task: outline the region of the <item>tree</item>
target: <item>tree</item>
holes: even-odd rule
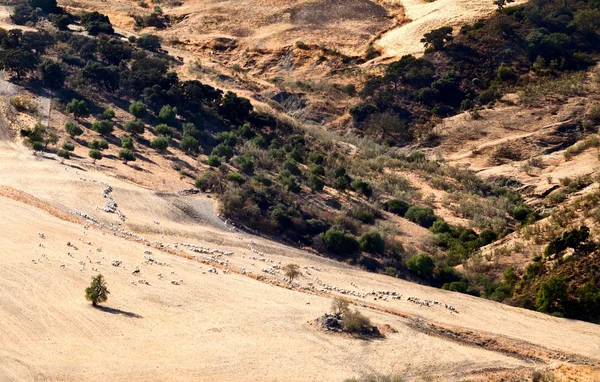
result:
[[[62,160],[71,158],[70,157],[70,152],[66,150],[62,149],[57,152],[57,156],[61,158],[61,162],[62,164]]]
[[[198,150],[199,144],[197,140],[194,137],[190,136],[185,136],[181,139],[180,144],[180,146],[183,151],[187,153],[191,153],[199,151]]]
[[[174,133],[173,129],[167,125],[163,123],[164,124],[160,124],[155,127],[155,131],[158,135],[167,136],[171,138],[173,137]]]
[[[347,234],[332,227],[325,232],[321,234],[321,238],[329,250],[337,255],[349,257],[359,251],[360,246],[359,242],[351,235]]]
[[[113,129],[113,125],[112,121],[108,120],[101,120],[93,122],[92,126],[92,130],[93,130],[102,135],[105,135],[110,133]]]
[[[348,301],[340,297],[334,297],[332,304],[331,309],[333,313],[334,314],[342,316],[343,315],[350,311]]]
[[[227,92],[223,97],[219,106],[219,113],[224,117],[234,122],[241,123],[247,119],[250,113],[253,109],[252,105],[249,100],[245,98],[239,97],[233,92]]]
[[[107,34],[113,34],[114,30],[109,20],[108,16],[102,14],[96,11],[85,13],[81,18],[81,23],[89,34],[92,36],[95,36],[102,33]]]
[[[433,225],[437,218],[431,208],[416,206],[411,206],[407,211],[404,216],[407,219],[425,228],[429,228]]]
[[[289,279],[289,283],[291,283],[294,279],[300,275],[300,269],[299,265],[295,264],[288,264],[283,268],[285,276]]]
[[[575,14],[572,22],[568,25],[574,27],[582,33],[587,34],[596,34],[600,28],[600,10],[596,9],[579,9]]]
[[[89,116],[89,109],[88,109],[84,100],[78,100],[74,98],[73,98],[71,102],[70,102],[66,105],[66,109],[67,113],[72,113],[75,119],[78,120],[82,117],[86,117]]]
[[[439,50],[443,49],[446,43],[453,40],[452,31],[453,33],[453,28],[449,26],[445,26],[440,28],[431,30],[430,32],[425,34],[421,42],[424,43],[426,48],[430,48],[434,50]]]
[[[502,11],[507,4],[510,3],[512,3],[516,0],[494,0],[493,4],[497,6],[498,7],[498,11]]]
[[[50,13],[58,8],[57,1],[55,0],[28,0],[27,2],[29,6],[30,6],[35,9],[35,8],[39,8],[46,13]]]
[[[163,136],[159,136],[151,140],[150,145],[153,148],[157,150],[162,151],[167,149],[169,145],[169,140],[167,137]]]
[[[134,135],[143,134],[145,129],[144,125],[145,124],[141,121],[135,120],[137,121],[128,121],[124,126],[124,130]]]
[[[155,35],[151,34],[143,33],[145,34],[140,35],[136,41],[137,46],[143,49],[149,50],[150,51],[154,51],[158,50],[161,46],[161,42],[159,37]]]
[[[92,306],[97,306],[98,303],[106,302],[107,298],[110,293],[107,288],[107,285],[102,275],[98,274],[96,277],[92,277],[92,281],[90,286],[85,290],[86,299],[92,302]]]
[[[15,73],[19,80],[25,75],[35,70],[38,64],[38,57],[30,51],[17,48],[13,49],[7,49],[0,52],[0,68],[9,72]]]
[[[67,122],[65,125],[65,130],[70,137],[72,138],[76,136],[79,136],[83,134],[83,130],[77,125],[72,122]]]
[[[221,165],[221,161],[219,156],[215,155],[210,155],[207,160],[207,164],[212,167],[218,167]]]
[[[103,140],[97,140],[95,139],[89,142],[88,141],[88,146],[90,149],[94,149],[102,151],[103,150],[108,149],[109,146],[107,141]]]
[[[72,143],[68,142],[64,142],[61,147],[62,149],[67,151],[72,152],[74,151],[75,147]]]
[[[564,312],[568,300],[567,285],[562,277],[553,276],[543,283],[541,285],[537,292],[536,305],[538,311],[545,313]]]
[[[351,188],[355,191],[362,194],[367,197],[371,197],[373,190],[370,184],[367,182],[360,179],[355,179],[351,184]]]
[[[385,250],[385,241],[383,237],[379,233],[375,231],[370,231],[365,233],[360,237],[359,242],[362,250],[366,252],[373,253],[382,254]]]
[[[111,120],[115,118],[115,111],[112,109],[108,107],[106,108],[105,108],[102,114],[103,118],[107,120]]]
[[[134,154],[133,151],[132,151],[128,149],[123,149],[119,152],[118,156],[123,162],[125,164],[130,161],[135,161],[136,159]]]
[[[340,176],[335,179],[333,183],[333,188],[334,188],[339,191],[343,191],[342,192],[346,190],[348,186],[348,181],[346,176]]]
[[[102,64],[90,60],[80,71],[81,76],[100,87],[110,90],[114,90],[118,89],[120,81],[120,72],[118,68],[113,66],[103,66]]]
[[[321,176],[316,175],[314,174],[310,174],[308,180],[307,179],[307,184],[312,191],[318,192],[322,191],[325,185],[325,183]]]
[[[52,88],[57,89],[61,89],[64,83],[65,76],[59,63],[51,60],[44,60],[39,67],[39,68],[44,84]]]
[[[103,156],[101,152],[99,150],[91,149],[88,154],[91,159],[92,157],[94,165],[96,162],[96,160],[101,160]]]
[[[48,18],[51,22],[54,27],[61,31],[65,31],[68,30],[68,26],[72,23],[72,20],[70,16],[66,14],[50,14]]]
[[[122,148],[132,150],[133,148],[133,140],[131,136],[126,136],[121,139],[121,146]]]
[[[169,105],[164,105],[161,109],[158,115],[158,117],[163,123],[168,124],[174,125],[176,122],[177,108],[173,107]]]
[[[403,201],[396,199],[392,199],[387,201],[384,203],[384,209],[392,213],[400,216],[404,216],[410,207],[411,206],[407,203]]]
[[[430,278],[433,276],[433,272],[435,268],[435,265],[432,257],[426,254],[421,254],[410,257],[406,264],[408,269],[412,270],[416,273],[421,277],[426,278]]]
[[[19,4],[15,6],[13,13],[9,16],[13,23],[20,25],[24,25],[30,21],[34,23],[38,21],[39,18],[37,14],[35,9],[26,4]]]
[[[143,118],[146,115],[147,111],[147,106],[143,103],[141,101],[137,101],[132,103],[129,107],[129,111],[136,119],[136,121]]]
[[[109,39],[105,38],[99,39],[98,51],[103,59],[110,64],[118,66],[122,62],[130,59],[132,55],[132,49],[129,45],[118,39],[114,38]]]

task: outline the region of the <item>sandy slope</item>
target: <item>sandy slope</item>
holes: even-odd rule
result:
[[[594,358],[600,353],[600,329],[591,324],[554,318],[467,296],[429,288],[380,275],[371,274],[242,233],[231,233],[223,223],[207,217],[210,224],[200,223],[174,206],[173,200],[183,200],[195,206],[197,214],[212,215],[212,200],[203,196],[167,198],[109,176],[68,167],[53,160],[36,158],[18,145],[0,144],[0,188],[15,190],[12,197],[0,196],[2,215],[0,222],[0,297],[0,380],[269,380],[336,380],[370,371],[411,375],[440,375],[452,380],[469,373],[495,368],[511,368],[535,365],[530,361],[451,341],[415,330],[415,325],[431,322],[499,335],[506,341],[523,340],[552,349]],[[386,289],[452,304],[461,312],[455,315],[442,308],[423,308],[405,301],[374,302],[372,298],[359,300],[381,310],[360,308],[378,324],[388,324],[398,331],[379,341],[364,341],[320,333],[308,322],[329,309],[330,297],[289,290],[237,274],[207,274],[208,265],[151,248],[156,259],[170,263],[171,267],[143,264],[146,245],[112,235],[111,231],[91,228],[56,217],[57,212],[76,208],[106,222],[119,222],[115,216],[94,209],[103,203],[100,182],[108,182],[114,189],[113,196],[127,217],[124,227],[174,247],[174,242],[187,242],[234,251],[229,260],[233,270],[241,266],[259,274],[265,263],[248,258],[253,255],[246,247],[251,242],[276,264],[293,262],[319,268],[299,280],[304,286],[316,276],[328,284],[356,290],[350,283],[357,283],[359,290]],[[83,290],[97,271],[106,275],[112,293],[104,311],[94,309],[83,299]],[[391,307],[407,317],[384,313]],[[115,258],[123,261],[121,268],[109,265]],[[184,279],[182,286],[170,285],[171,279]],[[150,281],[150,286],[135,283],[141,278]],[[130,274],[136,265],[142,270],[140,275]],[[66,246],[67,240],[77,245],[78,251]],[[83,272],[78,261],[86,261]],[[47,238],[37,237],[40,230]]]
[[[408,54],[423,54],[424,46],[420,41],[425,33],[443,26],[453,26],[456,33],[462,25],[473,22],[480,18],[484,18],[493,12],[497,7],[489,0],[436,0],[428,3],[422,0],[402,0],[402,4],[405,10],[405,16],[409,22],[384,34],[377,44],[383,51],[384,57],[398,57]],[[515,4],[523,2],[518,0]]]

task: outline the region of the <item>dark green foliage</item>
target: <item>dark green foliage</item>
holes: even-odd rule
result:
[[[93,159],[94,164],[97,160],[101,160],[103,158],[102,154],[99,150],[91,149],[88,154],[91,159]]]
[[[404,217],[409,220],[425,228],[429,228],[433,225],[437,218],[431,208],[422,207],[418,206],[411,206],[406,212]]]
[[[431,30],[430,32],[425,34],[421,42],[424,43],[426,48],[431,48],[434,50],[439,50],[443,48],[447,43],[453,40],[452,32],[453,28],[448,26],[444,26],[437,29]]]
[[[346,176],[342,176],[335,178],[335,179],[332,186],[337,190],[342,192],[346,190],[348,186],[348,180]]]
[[[323,164],[325,161],[325,157],[323,154],[316,152],[311,152],[308,157],[309,161],[315,164],[316,165],[323,165]]]
[[[366,252],[377,254],[382,254],[385,250],[385,241],[383,237],[378,232],[374,231],[370,231],[365,233],[360,237],[359,241],[361,249]]]
[[[187,153],[194,153],[198,151],[199,145],[198,140],[192,136],[187,135],[183,136],[183,137],[180,142],[180,148]]]
[[[330,228],[325,232],[320,235],[324,243],[328,249],[330,251],[336,255],[345,258],[352,258],[358,252],[360,245],[354,236],[345,233],[334,228]]]
[[[420,254],[411,257],[406,263],[407,268],[412,271],[416,273],[421,277],[426,278],[432,278],[435,267],[434,261],[432,257],[426,254]]]
[[[72,122],[67,122],[65,125],[65,130],[70,137],[72,137],[79,136],[83,134],[83,130],[79,126]]]
[[[136,121],[130,121],[126,122],[124,126],[124,130],[129,133],[134,135],[143,134],[145,127],[143,122],[139,120],[134,120]]]
[[[86,299],[92,302],[92,305],[95,306],[99,303],[106,302],[108,294],[110,294],[107,288],[106,282],[101,274],[97,274],[99,275],[92,277],[92,282],[90,286],[85,290]]]
[[[167,137],[163,136],[159,136],[151,140],[150,145],[153,148],[160,151],[163,151],[167,149],[169,145],[169,140]]]
[[[82,117],[86,117],[89,116],[89,111],[86,105],[85,101],[73,98],[66,106],[66,112],[68,113],[72,113],[74,117],[76,120]]]
[[[81,18],[81,23],[89,34],[93,36],[100,34],[108,34],[110,35],[114,33],[114,30],[110,21],[108,17],[96,11],[85,13]]]
[[[310,168],[309,172],[311,175],[320,176],[324,176],[325,174],[325,170],[323,166],[321,165],[315,165]]]
[[[204,192],[207,188],[208,180],[205,178],[207,177],[198,177],[195,181],[194,186]]]
[[[245,178],[239,173],[235,172],[227,175],[227,180],[234,183],[241,184],[245,182]]]
[[[72,143],[68,142],[64,142],[61,147],[62,149],[70,152],[74,151],[75,147]]]
[[[67,150],[62,149],[57,152],[57,156],[58,156],[64,159],[69,159],[70,157],[70,152]]]
[[[82,77],[99,87],[110,90],[114,90],[118,89],[120,81],[120,74],[119,69],[113,66],[103,66],[102,64],[89,60],[85,67],[80,70],[80,73]]]
[[[44,60],[39,66],[38,68],[42,77],[42,81],[43,81],[45,85],[51,88],[58,89],[62,88],[65,79],[65,75],[59,63],[51,60]]]
[[[227,92],[223,97],[219,106],[219,113],[225,118],[235,123],[240,123],[246,120],[253,108],[249,100],[245,98],[239,97],[233,92]]]
[[[122,148],[132,150],[133,148],[133,138],[130,136],[123,136],[125,137],[121,138],[121,146]]]
[[[155,51],[159,49],[161,46],[161,42],[159,37],[155,35],[151,34],[148,34],[144,33],[137,38],[136,43],[138,47],[151,51]]]
[[[373,190],[371,186],[368,182],[358,179],[355,179],[351,184],[351,188],[358,193],[362,194],[365,196],[369,197],[373,194]]]
[[[173,137],[174,133],[174,131],[171,127],[166,125],[167,124],[160,124],[155,127],[155,132],[159,135],[167,136],[169,137]]]
[[[43,12],[48,13],[52,13],[52,12],[57,10],[58,6],[56,0],[28,0],[27,2],[30,7],[35,8],[40,8]]]
[[[120,159],[126,164],[130,161],[135,161],[136,159],[134,154],[133,151],[132,151],[128,149],[122,149],[119,151],[118,158]]]
[[[17,25],[24,25],[30,22],[34,23],[38,21],[39,17],[35,9],[26,4],[19,4],[15,6],[15,7],[13,12],[10,17],[13,23]]]
[[[254,163],[253,159],[249,156],[245,155],[240,155],[242,156],[237,156],[234,160],[234,162],[239,169],[243,172],[247,174],[252,174],[254,170]]]
[[[129,107],[129,111],[136,119],[136,120],[144,118],[147,113],[147,106],[143,103],[141,101],[137,101],[132,103],[131,103]]]
[[[551,240],[546,247],[544,251],[545,256],[549,256],[559,254],[568,248],[578,249],[583,243],[587,242],[590,233],[589,228],[585,226],[582,226],[578,229],[574,229],[570,231],[564,232],[561,237],[557,237]]]
[[[568,303],[567,285],[564,279],[560,277],[551,277],[545,282],[541,284],[538,290],[536,300],[536,306],[539,311],[545,313],[556,313],[554,312],[564,313],[566,307]]]
[[[209,166],[214,167],[218,167],[221,165],[221,161],[219,156],[215,155],[210,155],[208,158],[207,163]]]
[[[168,124],[174,125],[177,121],[176,118],[177,112],[177,108],[173,107],[169,105],[164,105],[160,110],[158,117],[163,123]]]
[[[51,21],[52,25],[60,31],[64,31],[68,30],[68,26],[72,23],[72,21],[71,17],[67,14],[49,14],[48,19]]]
[[[104,61],[112,65],[118,66],[122,61],[128,61],[132,56],[132,49],[129,45],[122,41],[118,39],[112,38],[103,38],[98,40],[98,52]]]
[[[18,80],[27,74],[33,72],[36,68],[38,64],[38,59],[36,55],[30,51],[16,48],[14,49],[8,49],[0,51],[0,69],[16,74]]]
[[[109,108],[105,108],[103,111],[102,115],[103,119],[108,120],[113,120],[115,117],[115,113],[113,109]]]
[[[395,214],[403,217],[405,215],[408,210],[410,206],[409,204],[403,201],[395,199],[387,200],[384,204],[384,208],[385,210]]]
[[[113,130],[113,125],[112,121],[108,120],[99,120],[92,123],[92,129],[102,135],[106,135],[112,132]]]
[[[196,139],[196,140],[200,140],[202,135],[202,132],[197,128],[195,124],[191,123],[184,123],[182,126],[183,132],[183,136],[190,136]]]
[[[292,159],[289,159],[282,163],[281,169],[289,171],[291,174],[295,175],[299,175],[301,174],[301,170],[298,166],[297,162]]]
[[[212,149],[211,156],[224,157],[228,160],[233,156],[233,149],[229,146],[223,143],[221,143],[216,146]]]
[[[310,174],[307,180],[307,184],[310,189],[317,192],[322,191],[325,185],[325,183],[321,176],[313,174]]]
[[[109,146],[107,141],[103,140],[95,140],[95,139],[89,142],[88,141],[88,146],[90,149],[94,149],[102,151],[103,150],[108,149]]]

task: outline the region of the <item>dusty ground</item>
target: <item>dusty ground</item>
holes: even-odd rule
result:
[[[213,200],[202,195],[186,197],[156,192],[116,178],[113,174],[63,165],[54,159],[37,157],[18,143],[3,142],[0,147],[0,201],[4,217],[0,221],[2,266],[0,270],[0,289],[4,302],[0,309],[0,380],[205,380],[224,379],[247,380],[337,380],[367,372],[400,373],[410,377],[429,375],[455,380],[465,375],[477,375],[486,370],[541,367],[547,362],[591,363],[600,351],[600,332],[595,325],[555,318],[460,294],[430,288],[352,268],[240,232],[235,232],[215,217]],[[376,324],[392,326],[396,331],[383,340],[365,341],[317,332],[310,322],[330,308],[332,293],[308,293],[271,284],[270,279],[282,284],[282,276],[263,273],[260,269],[281,262],[308,266],[299,282],[305,287],[317,277],[324,283],[358,291],[393,290],[403,294],[403,300],[373,301],[373,297],[353,299]],[[183,242],[235,252],[227,264],[232,273],[206,273],[211,266],[189,258],[194,253],[174,246]],[[167,246],[166,251],[116,235],[114,231],[92,227],[84,230],[84,221],[78,223],[71,210],[84,212],[107,224],[120,224],[124,229]],[[104,309],[93,309],[82,295],[92,275],[104,273],[112,293]],[[114,215],[95,209],[103,204],[102,183],[113,186],[112,196],[127,219],[123,223]],[[454,305],[457,315],[442,307],[421,307],[405,300],[410,295]],[[252,259],[248,244],[263,252],[273,263]],[[154,258],[171,266],[144,263],[144,250],[152,250]],[[236,273],[242,267],[267,279],[261,281]],[[115,258],[124,262],[119,268],[110,265]],[[142,272],[137,276],[130,273],[137,265]],[[184,202],[194,210],[177,208]],[[182,280],[182,285],[172,285],[169,280]],[[139,279],[147,279],[150,285],[138,284]],[[67,240],[76,245],[77,250],[67,246]]]

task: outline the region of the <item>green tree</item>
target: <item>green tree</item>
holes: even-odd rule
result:
[[[111,108],[108,107],[104,109],[102,115],[105,120],[113,120],[115,117],[115,111]]]
[[[92,125],[92,130],[93,130],[102,135],[106,135],[112,132],[113,130],[113,125],[112,121],[108,120],[101,120],[97,121],[94,121]]]
[[[412,270],[416,273],[421,277],[426,278],[430,278],[433,276],[433,272],[435,268],[435,265],[432,257],[426,254],[421,254],[410,257],[406,264],[408,269]]]
[[[82,135],[83,134],[83,130],[77,125],[71,122],[67,122],[65,125],[65,130],[69,136],[73,138],[73,137]]]
[[[61,147],[62,149],[70,152],[74,151],[75,147],[72,143],[68,142],[64,142]]]
[[[87,300],[91,301],[93,306],[97,306],[98,303],[101,303],[106,301],[110,293],[107,288],[107,285],[102,275],[98,274],[96,277],[92,277],[92,281],[90,286],[85,290],[85,295]]]
[[[171,138],[173,137],[174,133],[173,129],[169,126],[165,124],[160,124],[155,127],[155,131],[158,135],[167,136]]]
[[[55,89],[59,89],[63,86],[65,79],[65,75],[59,63],[48,59],[47,59],[42,62],[38,68],[41,74],[43,83],[50,87]]]
[[[29,6],[30,6],[35,9],[35,8],[39,8],[46,13],[49,13],[56,10],[58,6],[56,0],[28,0],[27,2]]]
[[[98,150],[94,149],[90,149],[88,154],[91,159],[93,159],[93,162],[95,165],[96,161],[97,160],[101,160],[103,157],[102,153]]]
[[[329,250],[339,256],[351,257],[359,251],[360,245],[354,236],[347,234],[332,227],[325,232],[321,234],[321,238]]]
[[[118,158],[123,161],[124,164],[126,164],[130,161],[135,161],[136,159],[134,154],[133,151],[132,151],[128,149],[123,149],[119,151]]]
[[[107,141],[103,140],[98,140],[94,139],[88,143],[88,147],[91,149],[94,149],[102,151],[103,150],[108,149],[109,146]]]
[[[137,120],[135,121],[130,121],[126,122],[124,126],[124,130],[130,133],[130,134],[137,135],[143,134],[145,129],[144,124],[142,121]]]
[[[568,301],[567,285],[563,277],[553,276],[543,283],[540,286],[537,293],[536,304],[538,311],[546,313],[564,312]]]
[[[70,152],[66,150],[62,149],[57,152],[57,156],[63,159],[69,159],[70,157]]]
[[[136,121],[143,118],[147,113],[147,106],[143,103],[141,101],[137,101],[132,103],[129,107],[129,111],[136,119]]]
[[[84,100],[78,100],[74,98],[66,105],[66,109],[67,113],[72,113],[75,119],[78,120],[82,117],[86,117],[89,116],[89,110]]]
[[[323,179],[319,176],[314,174],[310,174],[307,181],[307,184],[312,191],[318,192],[322,191],[324,189],[325,183]]]
[[[163,105],[158,115],[159,121],[160,119],[163,123],[168,124],[174,125],[176,122],[177,108],[169,105]]]
[[[212,167],[218,167],[221,165],[221,161],[219,156],[215,155],[210,155],[207,160],[207,164]]]
[[[187,153],[194,153],[198,151],[199,144],[197,140],[194,137],[190,136],[185,136],[181,139],[180,144],[180,146],[183,151]]]
[[[428,33],[426,33],[421,41],[425,46],[426,48],[430,48],[434,50],[442,50],[447,43],[453,40],[452,31],[453,33],[453,28],[449,26],[445,26],[443,27],[432,30]]]
[[[411,206],[407,211],[404,217],[409,220],[425,228],[429,228],[433,225],[437,218],[431,208],[416,206]]]
[[[133,140],[131,136],[124,136],[121,140],[121,146],[122,148],[132,150],[133,148]]]
[[[169,145],[169,139],[164,136],[159,136],[151,140],[150,145],[153,148],[157,150],[162,151],[167,149]]]
[[[382,254],[385,250],[385,241],[383,237],[378,232],[374,231],[370,231],[361,235],[359,239],[360,246],[363,251],[371,253]]]

